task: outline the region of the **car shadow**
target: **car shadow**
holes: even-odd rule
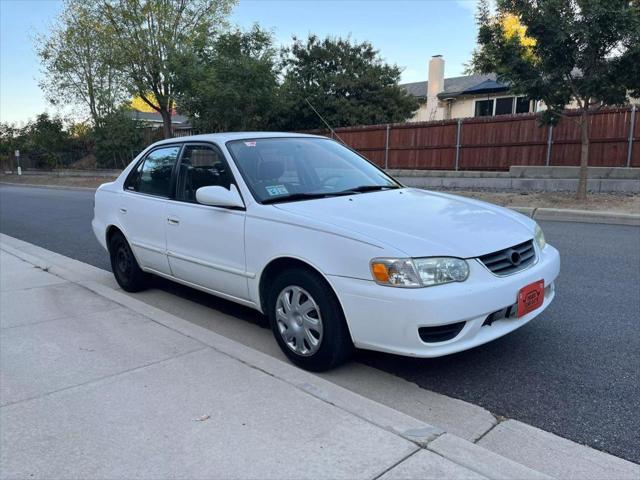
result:
[[[413,358],[373,351],[356,349],[353,360],[371,367],[400,376],[410,381],[420,378],[421,383],[430,378],[436,380],[453,376],[464,376],[475,373],[486,373],[497,365],[503,364],[504,359],[521,352],[528,342],[526,333],[521,336],[521,330],[525,330],[527,326],[499,339],[473,349],[437,358]],[[182,285],[160,277],[153,277],[151,287],[179,297],[264,329],[270,329],[268,317],[253,309],[215,296],[187,286]]]
[[[269,322],[267,317],[256,310],[216,296],[154,275],[150,286],[168,293],[210,308],[226,315],[232,316],[238,319],[258,326],[262,328],[269,328]]]

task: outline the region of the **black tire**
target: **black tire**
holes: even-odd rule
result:
[[[149,275],[141,270],[127,241],[123,235],[119,232],[115,232],[112,236],[109,242],[109,250],[112,270],[116,280],[122,289],[128,292],[138,292],[145,289],[148,283]]]
[[[268,290],[267,305],[267,313],[273,333],[279,346],[286,356],[295,364],[304,369],[317,372],[332,369],[347,361],[353,351],[353,345],[342,309],[333,291],[326,281],[318,274],[309,270],[301,269],[290,269],[277,276]],[[319,307],[322,324],[322,335],[316,351],[305,356],[295,352],[292,347],[288,346],[280,331],[277,318],[277,303],[279,295],[289,287],[299,287],[308,293]]]

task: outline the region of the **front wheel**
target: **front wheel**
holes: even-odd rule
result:
[[[284,353],[296,365],[311,371],[324,371],[335,367],[347,360],[353,349],[351,340],[341,307],[331,288],[322,277],[312,272],[301,269],[285,271],[275,279],[271,287],[268,299],[268,314],[273,332],[277,342]]]
[[[116,232],[112,236],[109,242],[109,249],[111,265],[115,279],[122,289],[128,292],[137,292],[143,290],[147,287],[148,279],[148,274],[142,271],[126,239],[120,232]]]

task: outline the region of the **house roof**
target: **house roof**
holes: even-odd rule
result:
[[[131,118],[147,123],[157,123],[162,124],[163,122],[161,115],[157,112],[143,112],[135,110],[131,110]],[[189,120],[187,116],[175,114],[171,117],[173,125],[188,126],[189,124]]]
[[[438,94],[438,98],[451,98],[465,94],[471,94],[490,93],[504,91],[509,89],[508,85],[498,82],[494,73],[489,74],[475,74],[471,75],[447,78],[444,79],[444,91]],[[423,81],[404,84],[399,85],[403,88],[411,95],[415,97],[422,98],[426,97],[427,91],[428,81]]]

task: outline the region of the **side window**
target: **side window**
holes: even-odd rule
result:
[[[516,101],[515,113],[528,113],[531,111],[530,106],[530,99],[527,97],[518,97],[517,96]]]
[[[168,197],[169,195],[172,171],[176,161],[180,148],[177,146],[157,149],[151,152],[136,168],[127,179],[125,185],[125,189],[157,196]]]
[[[512,114],[513,112],[514,97],[508,97],[504,98],[500,98],[496,99],[495,115],[501,115]]]
[[[206,186],[221,186],[229,190],[232,181],[232,177],[227,164],[220,151],[212,147],[197,145],[186,146],[179,165],[176,193],[176,199],[178,200],[196,203],[196,191],[200,188]]]
[[[488,100],[480,100],[475,102],[475,110],[474,115],[475,117],[486,116],[493,116],[494,99],[490,99]]]

